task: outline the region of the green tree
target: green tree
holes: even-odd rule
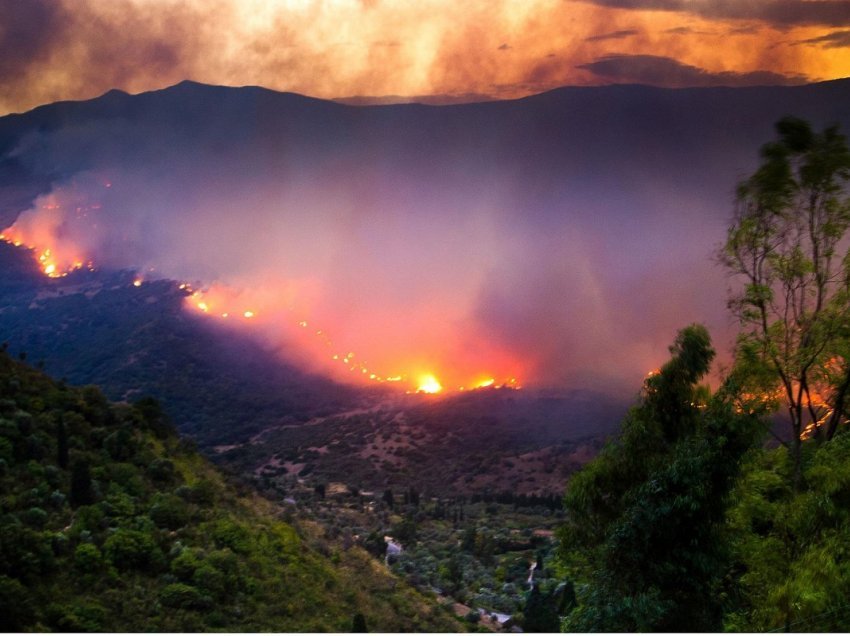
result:
[[[352,622],[352,626],[351,633],[367,633],[368,631],[366,622],[365,617],[362,613],[356,613],[353,618]]]
[[[16,579],[0,575],[0,631],[7,632],[22,632],[31,630],[36,617],[34,603],[27,588]]]
[[[198,610],[208,608],[211,600],[204,596],[193,586],[182,583],[173,583],[164,587],[160,594],[160,600],[164,606],[177,609],[183,609]]]
[[[103,548],[105,555],[112,565],[121,570],[129,570],[134,569],[155,571],[164,564],[164,558],[153,537],[145,532],[123,528],[119,528],[105,540]]]
[[[63,419],[60,417],[57,426],[57,463],[61,468],[66,469],[68,465],[69,458],[68,453],[68,439],[66,426]]]
[[[564,500],[569,519],[560,532],[560,555],[567,565],[585,584],[579,595],[579,606],[565,618],[568,631],[717,631],[723,625],[719,590],[728,565],[727,546],[723,529],[728,494],[737,475],[742,458],[760,430],[751,416],[734,413],[726,386],[714,398],[696,384],[707,371],[714,353],[706,330],[697,324],[681,331],[672,348],[673,358],[645,383],[642,401],[627,417],[620,439],[613,443],[571,481]]]
[[[150,518],[158,527],[172,530],[176,530],[187,524],[190,518],[189,510],[186,503],[179,497],[172,494],[161,495],[156,498],[148,513]]]
[[[747,465],[735,493],[733,506],[728,513],[728,529],[734,537],[735,572],[741,572],[739,601],[727,617],[726,630],[735,631],[850,632],[850,611],[846,600],[850,594],[850,570],[847,566],[850,524],[850,435],[840,434],[829,444],[807,448],[804,466],[805,490],[796,492],[790,479],[794,468],[788,450],[782,447],[757,454]]]
[[[89,505],[95,502],[95,498],[91,476],[89,462],[81,458],[74,461],[72,467],[71,482],[70,486],[69,501],[72,507],[76,508],[80,506]]]
[[[769,370],[778,399],[787,406],[791,429],[791,451],[795,466],[794,481],[799,488],[801,473],[801,437],[815,432],[830,440],[844,417],[850,381],[848,338],[850,266],[850,253],[841,253],[850,220],[850,204],[845,187],[850,174],[850,155],[845,138],[834,126],[816,134],[805,121],[788,117],[777,122],[778,140],[762,147],[762,166],[738,187],[735,217],[718,257],[727,270],[744,283],[728,303],[743,327],[737,348],[739,357],[747,359],[751,369],[759,364]]]
[[[550,633],[559,631],[559,619],[555,600],[551,595],[542,593],[538,584],[534,583],[526,598],[525,607],[523,613],[524,617],[523,626],[523,631],[532,633],[539,632]]]
[[[392,510],[394,507],[394,495],[392,489],[386,489],[383,494],[382,499],[389,509]]]

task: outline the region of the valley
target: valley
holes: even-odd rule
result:
[[[135,96],[116,89],[88,102],[56,102],[0,121],[0,542],[0,627],[14,630],[307,631],[710,631],[846,626],[850,479],[847,258],[849,151],[838,126],[850,127],[850,79],[796,86],[665,88],[646,86],[567,87],[515,100],[433,107],[416,104],[354,106],[256,87],[231,88],[188,81]]]

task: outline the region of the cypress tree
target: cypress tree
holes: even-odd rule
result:
[[[69,502],[73,508],[94,503],[94,494],[91,481],[90,468],[88,462],[82,459],[78,459],[73,463],[72,470]]]
[[[57,429],[57,464],[63,469],[67,469],[69,460],[68,453],[68,447],[67,430],[63,420],[60,418]]]

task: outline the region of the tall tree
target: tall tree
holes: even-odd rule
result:
[[[67,429],[63,419],[60,416],[57,426],[57,462],[60,467],[64,469],[68,468],[69,455]]]
[[[738,472],[742,456],[751,445],[757,429],[751,416],[734,412],[725,388],[712,397],[697,383],[707,371],[714,352],[705,328],[695,325],[682,330],[672,348],[673,358],[645,384],[642,402],[627,416],[620,439],[608,445],[599,457],[573,478],[564,497],[568,521],[560,533],[560,554],[577,580],[585,582],[579,591],[579,606],[566,617],[567,631],[719,631],[723,624],[719,591],[728,560],[722,529],[728,493]]]
[[[791,447],[795,465],[795,482],[799,486],[801,471],[801,438],[814,433],[830,440],[843,418],[850,384],[847,343],[850,258],[845,239],[850,221],[850,203],[845,186],[850,176],[850,154],[845,137],[834,126],[816,134],[807,122],[789,116],[776,123],[778,139],[762,147],[762,164],[754,174],[739,185],[734,219],[718,258],[728,271],[742,280],[744,285],[728,302],[743,328],[737,347],[739,358],[747,358],[750,368],[760,364],[772,374],[777,401],[786,403],[791,425]]]
[[[89,462],[80,458],[73,462],[70,486],[69,500],[72,507],[77,507],[94,503],[95,499],[92,483]]]

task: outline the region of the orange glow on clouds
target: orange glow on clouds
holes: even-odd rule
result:
[[[116,87],[133,93],[159,88],[187,79],[222,85],[258,85],[325,98],[356,96],[437,96],[444,101],[468,101],[473,97],[513,98],[562,86],[633,81],[671,86],[713,79],[713,75],[727,73],[724,81],[758,82],[757,72],[775,73],[774,82],[785,77],[819,80],[850,76],[850,49],[840,35],[850,21],[818,20],[814,9],[809,19],[799,19],[800,11],[781,11],[795,2],[690,2],[623,0],[438,0],[302,1],[228,0],[181,2],[162,0],[115,2],[74,0],[33,2],[30,12],[21,11],[13,28],[27,46],[3,51],[6,90],[0,98],[0,113],[18,111],[56,100],[90,98]],[[643,59],[641,68],[610,74],[596,72],[592,64],[610,55],[663,57],[687,68],[648,69]]]

